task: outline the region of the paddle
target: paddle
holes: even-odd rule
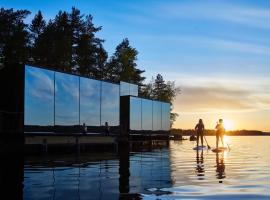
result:
[[[207,144],[208,149],[212,149],[211,148],[208,143],[205,136],[204,137],[204,138]]]
[[[227,142],[225,143],[227,144],[229,151],[231,149],[228,144]]]

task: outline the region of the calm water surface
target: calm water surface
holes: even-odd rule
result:
[[[71,155],[67,156],[30,158],[25,159],[24,172],[24,177],[23,198],[39,200],[56,199],[146,199],[270,199],[270,137],[264,136],[235,136],[229,138],[229,144],[232,150],[217,154],[209,150],[199,151],[191,150],[195,146],[195,142],[185,141],[180,142],[172,141],[168,144],[161,144],[145,145],[140,148],[136,147],[119,149],[120,155],[106,153],[98,154],[86,154],[78,156]],[[214,137],[207,137],[210,146],[214,144]]]

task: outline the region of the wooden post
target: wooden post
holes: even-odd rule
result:
[[[76,137],[76,142],[77,154],[80,154],[80,144],[79,139],[80,138]]]
[[[45,137],[43,140],[43,149],[44,153],[48,154],[46,153],[48,153],[48,149],[47,140]]]

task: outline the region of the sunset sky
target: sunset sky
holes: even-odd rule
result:
[[[37,1],[1,0],[1,4],[4,8],[27,9],[33,13],[28,19],[28,23],[38,10],[42,11],[46,19],[53,18],[60,9],[70,11],[72,6],[79,8],[83,14],[93,14],[95,25],[103,27],[98,36],[105,39],[104,45],[110,56],[114,51],[115,47],[125,38],[129,38],[131,45],[139,51],[138,62],[139,67],[146,70],[145,76],[149,80],[158,73],[162,74],[165,80],[174,80],[177,86],[180,86],[182,91],[174,103],[174,111],[180,114],[174,126],[178,128],[193,128],[199,117],[203,119],[207,128],[214,128],[216,121],[220,118],[224,118],[230,125],[230,129],[256,129],[270,132],[270,77],[270,1],[231,1],[183,1],[136,0],[131,1],[121,0],[77,1],[65,0],[51,1],[53,0]]]

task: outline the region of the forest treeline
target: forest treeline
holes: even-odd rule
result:
[[[254,135],[261,136],[265,135],[270,135],[270,132],[264,132],[256,130],[235,130],[231,131],[226,131],[225,135],[234,136],[232,135],[239,136],[246,136],[250,135],[250,136]],[[185,130],[181,129],[171,129],[171,134],[177,135],[188,136],[192,135],[196,135],[196,133],[194,129],[189,129]],[[210,135],[215,136],[216,132],[215,130],[214,130],[209,129],[205,130],[204,134],[207,135],[212,136]]]
[[[145,78],[142,74],[146,71],[142,67],[137,65],[138,50],[130,45],[129,41],[126,37],[116,46],[114,54],[109,57],[107,52],[104,48],[103,44],[105,40],[96,36],[97,32],[101,31],[102,27],[93,25],[93,18],[91,14],[86,15],[82,14],[79,9],[72,7],[71,12],[59,11],[53,19],[45,20],[41,11],[38,11],[30,22],[26,24],[25,20],[31,13],[27,10],[17,10],[1,8],[0,13],[0,68],[7,67],[11,64],[27,64],[35,66],[39,66],[89,77],[114,82],[125,81],[139,85],[139,92],[140,96],[168,102],[172,105],[173,101],[180,90],[172,81],[165,82],[161,74],[157,74],[150,83],[145,83]],[[171,112],[171,122],[175,121],[177,114]]]

